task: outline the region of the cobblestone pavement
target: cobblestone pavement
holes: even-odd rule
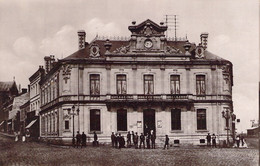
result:
[[[258,149],[241,149],[199,148],[170,148],[169,150],[157,149],[131,149],[133,148],[125,149],[114,149],[108,146],[95,147],[89,147],[81,149],[69,147],[49,146],[43,143],[29,142],[28,143],[16,142],[12,139],[0,135],[0,165],[104,165],[108,166],[113,165],[166,165],[186,166],[191,165],[198,166],[229,165],[244,166],[251,165],[253,166],[258,165]]]

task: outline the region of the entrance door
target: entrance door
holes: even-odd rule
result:
[[[145,109],[147,110],[143,110],[143,114],[144,130],[144,135],[148,135],[146,134],[152,130],[155,132],[155,110],[151,109]]]

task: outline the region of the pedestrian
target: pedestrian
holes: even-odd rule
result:
[[[80,147],[81,140],[81,136],[79,132],[80,131],[77,131],[76,140],[76,145],[77,149],[79,145]]]
[[[95,131],[94,134],[94,139],[93,146],[98,146],[99,145],[98,141],[98,137]]]
[[[134,144],[134,139],[135,135],[133,130],[131,135],[132,137],[132,141]]]
[[[28,142],[30,137],[30,133],[29,129],[26,129],[25,137],[26,137],[25,141]]]
[[[116,133],[115,138],[115,148],[118,148],[119,146],[119,138],[118,133]]]
[[[115,143],[116,135],[115,137],[114,132],[112,132],[111,137],[112,147],[115,147]]]
[[[137,131],[136,134],[134,136],[134,142],[133,140],[135,147],[135,149],[138,149],[138,139],[139,137]]]
[[[239,134],[236,138],[237,148],[239,148],[240,141],[240,137]]]
[[[146,143],[147,149],[150,149],[150,133],[148,131],[146,138]]]
[[[141,150],[141,146],[143,143],[143,147],[145,150],[145,135],[144,137],[143,133],[141,133],[140,138],[140,143],[139,147]]]
[[[211,137],[209,132],[207,136],[206,135],[207,142],[207,146],[210,147],[211,145]]]
[[[241,134],[240,139],[242,144],[242,148],[244,145],[244,136],[242,135]]]
[[[123,142],[121,134],[119,133],[118,139],[119,149],[121,149],[123,145]]]
[[[125,140],[123,135],[121,138],[122,144],[121,148],[125,148]]]
[[[213,147],[216,147],[216,137],[214,133],[213,133],[212,137],[212,141]]]
[[[152,149],[155,149],[155,138],[156,140],[155,132],[152,131],[151,138],[152,145]]]
[[[81,137],[82,145],[81,143],[81,148],[84,147],[86,147],[86,138],[87,138],[85,133],[83,131]]]
[[[127,136],[127,146],[128,148],[131,147],[131,136],[130,131],[128,131]]]
[[[167,149],[169,149],[169,139],[168,135],[165,135],[165,142],[164,149],[165,149],[167,145]]]

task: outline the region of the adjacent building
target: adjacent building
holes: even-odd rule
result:
[[[46,58],[46,75],[41,79],[39,88],[40,94],[40,139],[61,143],[71,143],[73,135],[76,131],[85,132],[89,136],[95,131],[98,135],[100,143],[110,141],[111,132],[126,134],[128,130],[146,134],[152,130],[156,133],[158,143],[163,141],[165,135],[167,134],[173,142],[182,144],[186,143],[203,144],[207,133],[214,133],[218,136],[218,140],[224,140],[230,133],[232,121],[229,117],[233,114],[232,93],[233,80],[232,63],[212,53],[207,50],[208,34],[203,32],[200,36],[201,40],[200,44],[190,43],[187,39],[165,38],[167,27],[163,23],[157,24],[149,19],[137,25],[135,21],[128,28],[132,35],[128,38],[109,39],[96,37],[91,43],[86,43],[86,31],[78,31],[78,51],[63,59],[56,61],[52,57]]]

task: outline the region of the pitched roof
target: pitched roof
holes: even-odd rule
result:
[[[4,92],[8,91],[14,86],[16,86],[15,82],[13,81],[11,82],[0,82],[0,92]]]

